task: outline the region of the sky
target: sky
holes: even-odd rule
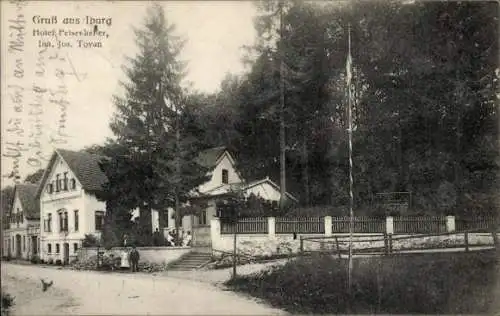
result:
[[[13,179],[7,175],[19,175],[21,180],[27,175],[45,166],[55,147],[78,150],[88,145],[103,143],[106,137],[112,136],[109,123],[114,111],[113,96],[120,94],[119,81],[125,78],[122,69],[126,56],[133,57],[136,49],[132,27],[141,26],[149,2],[143,1],[74,1],[25,1],[24,4],[1,1],[2,44],[1,77],[2,187],[13,184]],[[168,20],[176,26],[175,34],[187,40],[180,58],[188,62],[186,82],[191,82],[193,89],[206,92],[215,92],[226,73],[241,73],[244,69],[241,59],[244,53],[241,46],[253,44],[255,37],[253,22],[255,8],[251,2],[235,1],[162,1]],[[92,32],[97,24],[98,36],[85,36],[86,32]],[[73,32],[84,32],[78,35]]]

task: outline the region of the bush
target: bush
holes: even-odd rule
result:
[[[95,247],[100,246],[100,242],[98,238],[95,236],[91,234],[86,234],[82,242],[82,247]]]
[[[55,262],[56,265],[62,265],[62,261],[59,259],[58,258]]]
[[[14,304],[14,297],[13,297],[7,293],[2,289],[1,294],[2,303],[1,304],[1,314],[2,316],[7,315],[9,315],[9,312],[12,307]]]
[[[33,255],[30,260],[32,262],[30,263],[37,264],[41,262],[41,261],[39,256],[37,255]]]
[[[459,253],[425,254],[401,256],[355,259],[353,272],[352,297],[347,292],[347,260],[325,255],[318,255],[300,258],[289,262],[281,267],[277,267],[255,274],[230,280],[225,284],[237,290],[247,292],[257,297],[267,299],[271,304],[295,313],[382,313],[397,314],[432,313],[445,314],[469,313],[473,314],[487,312],[492,295],[496,260],[494,251],[479,253]]]
[[[51,258],[49,259],[48,259],[47,263],[49,264],[53,264],[54,262],[55,261]]]

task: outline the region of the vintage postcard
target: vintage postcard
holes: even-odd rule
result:
[[[490,1],[306,1],[284,0],[248,1],[1,1],[1,231],[2,315],[268,315],[297,314],[500,314],[499,237],[500,180],[498,19],[499,3]]]

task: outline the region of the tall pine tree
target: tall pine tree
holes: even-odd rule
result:
[[[168,23],[164,10],[158,3],[149,8],[142,28],[135,30],[138,52],[136,56],[128,59],[129,65],[123,67],[128,80],[121,83],[125,90],[125,97],[115,97],[116,113],[110,126],[117,139],[115,151],[118,155],[112,158],[108,165],[119,165],[128,167],[114,171],[121,174],[116,175],[111,179],[122,179],[117,183],[110,183],[110,190],[120,195],[134,195],[124,198],[129,201],[128,207],[138,207],[141,211],[141,219],[142,235],[151,236],[151,209],[157,209],[164,216],[168,207],[176,207],[176,228],[180,222],[179,204],[185,202],[190,191],[204,181],[205,170],[194,162],[194,157],[199,150],[198,131],[193,127],[191,114],[185,105],[185,93],[181,86],[185,64],[178,58],[184,42],[173,34],[175,27]]]

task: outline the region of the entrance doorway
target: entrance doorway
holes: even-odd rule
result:
[[[31,236],[31,252],[33,255],[37,255],[38,253],[38,247],[37,240],[37,236]]]
[[[69,264],[69,243],[64,243],[63,246],[63,264],[65,265]]]
[[[15,250],[16,256],[17,258],[21,258],[22,254],[21,250],[21,235],[17,234],[16,233],[15,241],[16,239],[15,246]]]

